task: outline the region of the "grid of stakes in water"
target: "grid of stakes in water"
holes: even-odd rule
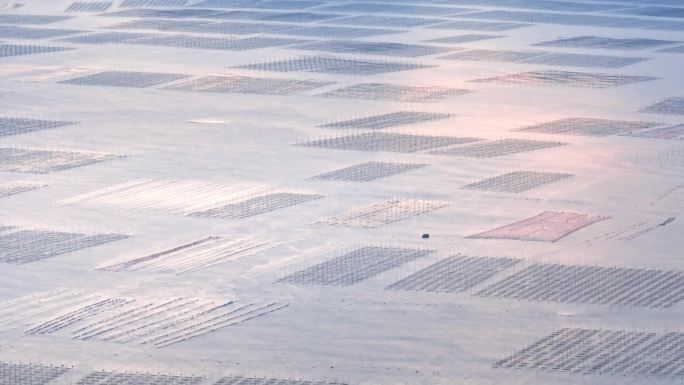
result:
[[[356,284],[393,268],[431,254],[432,250],[409,249],[390,247],[367,246],[346,253],[327,261],[296,272],[281,279],[278,282],[302,285],[317,285],[350,286]]]
[[[621,331],[577,328],[563,328],[543,338],[514,354],[495,363],[494,368],[538,370],[553,372],[590,375],[597,374],[608,374],[625,376],[681,379],[684,375],[684,360],[681,353],[684,349],[684,333],[677,332],[661,333],[634,331]]]

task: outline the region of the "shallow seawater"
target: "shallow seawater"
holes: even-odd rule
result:
[[[343,0],[172,0],[56,1],[21,0],[0,6],[0,385],[131,385],[326,384],[670,384],[684,380],[684,334],[679,332],[684,311],[683,214],[684,208],[684,4],[670,0]]]

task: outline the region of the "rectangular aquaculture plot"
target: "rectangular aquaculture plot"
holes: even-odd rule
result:
[[[141,8],[109,13],[105,16],[118,16],[152,18],[160,18],[177,20],[190,18],[222,20],[243,20],[255,21],[262,20],[270,16],[284,14],[279,12],[257,11],[249,11],[245,10],[239,11],[226,11],[207,9],[190,9],[186,8],[173,10],[162,10],[146,8]]]
[[[273,0],[205,0],[191,5],[194,7],[207,8],[244,8],[267,9],[279,9],[283,10],[304,9],[322,4],[317,1],[287,0],[289,1]]]
[[[39,150],[31,149],[5,148],[0,148],[0,171],[8,171],[45,174],[93,164],[113,159],[119,158],[121,156],[103,153],[95,153],[68,151]]]
[[[77,122],[50,120],[43,120],[26,118],[10,117],[0,117],[0,137],[5,136],[28,133],[41,130],[66,126],[75,124]]]
[[[684,53],[684,45],[680,45],[678,46],[672,47],[659,50],[657,52],[673,53],[677,53],[681,54]]]
[[[44,184],[29,182],[10,182],[8,183],[0,183],[0,198],[1,198],[33,190],[46,186]],[[0,225],[0,231],[5,230]]]
[[[101,86],[122,87],[147,88],[189,77],[187,75],[168,73],[134,72],[120,71],[106,71],[94,74],[62,81],[60,83],[65,84],[87,86]]]
[[[639,112],[658,114],[684,115],[684,97],[672,97],[643,109]]]
[[[684,9],[676,7],[652,6],[643,7],[623,9],[617,11],[617,13],[640,16],[664,17],[671,18],[684,18]]]
[[[221,23],[214,23],[198,25],[191,30],[189,28],[185,29],[191,32],[206,33],[237,35],[268,34],[273,34],[280,35],[297,27],[292,25],[276,24],[253,23],[223,22]],[[176,28],[176,30],[180,30],[180,28]]]
[[[518,260],[509,258],[494,258],[459,256],[453,256],[442,260],[407,277],[387,287],[390,290],[402,290],[457,293],[465,291],[491,278],[495,275],[519,262]]]
[[[576,135],[581,136],[592,136],[597,137],[628,133],[660,125],[660,123],[641,121],[611,120],[606,119],[584,118],[576,118],[572,117],[534,125],[518,129],[518,131],[548,134]]]
[[[681,125],[677,125],[660,128],[653,129],[639,132],[626,134],[628,136],[645,138],[662,139],[676,139],[684,137],[684,124],[679,124]]]
[[[121,8],[152,7],[161,7],[159,8],[168,7],[182,7],[187,5],[188,0],[124,0],[120,5]]]
[[[65,47],[51,46],[24,45],[10,44],[0,44],[0,57],[7,57],[38,54],[71,50],[74,48]]]
[[[225,26],[220,25],[219,23],[209,24],[205,21],[179,20],[157,19],[137,19],[108,26],[109,29],[120,29],[149,30],[169,32],[181,32],[204,33],[233,33],[231,32],[224,32]],[[253,29],[258,29],[258,26],[250,26],[250,30],[246,33],[251,34]]]
[[[192,272],[208,268],[212,266],[245,257],[267,249],[268,243],[248,239],[236,240],[212,236],[149,255],[102,267],[97,270],[112,271],[110,272],[133,271],[140,271],[167,274],[174,274],[178,275]]]
[[[428,150],[452,145],[475,142],[480,139],[467,137],[426,136],[378,132],[365,133],[310,141],[296,144],[301,146],[327,148],[342,150],[375,152],[380,151],[409,153]]]
[[[112,6],[112,2],[73,2],[64,12],[87,13],[93,13],[104,12],[108,10]]]
[[[60,202],[65,204],[74,203],[89,206],[105,206],[144,210],[156,210],[178,215],[221,218],[244,218],[300,204],[324,197],[320,195],[275,191],[267,186],[244,184],[223,184],[189,180],[150,180],[142,179],[120,184],[74,197]]]
[[[255,37],[239,39],[215,38],[191,36],[189,35],[160,35],[154,36],[142,37],[134,40],[126,41],[127,44],[132,44],[199,49],[205,49],[238,51],[280,46],[301,43],[301,40],[291,39],[273,38]]]
[[[438,120],[447,119],[453,116],[451,114],[443,113],[424,112],[416,111],[398,111],[395,112],[340,121],[329,123],[317,126],[321,128],[348,129],[361,129],[374,130],[405,125],[409,125]]]
[[[475,9],[469,8],[443,7],[437,6],[425,6],[405,4],[383,4],[364,2],[353,3],[338,5],[332,5],[320,9],[327,12],[340,12],[344,13],[348,12],[357,13],[400,14],[426,16],[438,16],[443,17],[472,11]]]
[[[534,86],[566,86],[584,88],[605,88],[619,86],[647,81],[657,80],[658,78],[646,76],[638,76],[611,74],[595,73],[589,73],[547,70],[549,71],[532,71],[473,80],[471,82],[516,84]]]
[[[622,371],[633,365],[647,364],[649,358],[644,354],[648,343],[655,340],[656,333],[615,331],[606,330],[571,328],[565,328],[551,334],[520,351],[494,364],[495,368],[542,370],[554,372],[581,374],[627,374]]]
[[[111,310],[124,306],[133,301],[121,298],[94,298],[91,303],[72,310],[69,310],[62,314],[42,321],[41,323],[25,331],[24,335],[43,335],[55,333],[72,325]]]
[[[323,195],[313,194],[307,194],[284,192],[276,192],[247,199],[243,201],[192,213],[191,216],[204,217],[241,219],[305,203],[311,201],[323,198]]]
[[[673,306],[684,298],[684,273],[675,271],[651,270],[629,268],[605,267],[551,264],[535,264],[481,290],[477,295],[496,298],[535,301],[636,307],[665,308]]]
[[[360,28],[336,26],[312,26],[306,27],[292,29],[280,32],[283,34],[319,38],[357,38],[372,36],[376,36],[400,33],[405,31],[393,29],[382,29]]]
[[[405,4],[383,4],[363,2],[338,5],[331,5],[320,9],[327,12],[350,13],[369,13],[409,15],[428,16],[447,16],[456,15],[461,13],[473,11],[472,8],[441,7],[435,6],[425,6]]]
[[[507,139],[488,141],[461,146],[457,146],[444,149],[439,149],[431,152],[431,154],[440,155],[447,155],[480,158],[484,158],[502,156],[524,152],[550,148],[565,145],[565,143],[557,142],[519,139],[512,139]]]
[[[139,18],[151,18],[158,14],[158,10],[154,9],[145,8],[143,9],[129,9],[112,12],[105,13],[98,16],[109,17],[119,17],[134,18],[132,17]],[[134,20],[137,21],[143,21],[141,20]]]
[[[517,171],[485,179],[462,187],[463,189],[472,190],[480,190],[513,193],[520,193],[526,191],[551,183],[571,177],[571,174],[559,173],[538,172],[526,171]]]
[[[287,13],[278,12],[247,10],[232,10],[228,11],[208,9],[192,9],[186,8],[170,10],[164,10],[145,8],[139,8],[105,14],[108,16],[120,16],[133,17],[156,18],[179,19],[196,18],[203,19],[228,20],[246,20],[253,21],[266,20],[269,16],[282,15],[287,15]]]
[[[38,25],[47,24],[55,22],[62,21],[71,18],[70,16],[39,15],[13,14],[0,14],[0,24],[27,24]]]
[[[235,39],[214,38],[200,37],[188,35],[152,35],[154,36],[144,37],[126,42],[127,44],[144,45],[181,48],[204,49],[231,50],[241,50],[245,48],[239,44],[239,40]]]
[[[20,327],[29,327],[38,323],[44,323],[47,319],[51,320],[72,312],[76,308],[81,308],[89,305],[101,300],[102,298],[98,293],[92,293],[85,294],[80,292],[60,290],[53,290],[45,292],[34,293],[10,300],[0,304],[0,330],[8,330]]]
[[[641,62],[649,59],[641,57],[628,57],[616,56],[594,55],[563,53],[550,53],[526,59],[520,62],[522,63],[555,66],[585,67],[600,68],[620,68]]]
[[[472,34],[462,34],[464,35],[459,35],[447,37],[428,40],[422,41],[427,43],[450,44],[459,44],[473,42],[478,41],[495,39],[505,37],[501,35]]]
[[[633,57],[602,56],[604,55],[589,55],[562,53],[555,53],[540,51],[513,51],[491,50],[482,50],[477,49],[471,50],[460,51],[440,58],[442,59],[472,61],[485,61],[510,62],[536,64],[559,66],[593,67],[618,68],[637,63],[648,59],[645,58]]]
[[[25,335],[45,335],[59,332],[70,334],[73,340],[82,341],[94,340],[142,344],[159,348],[183,342],[284,309],[290,304],[269,301],[215,300],[210,299],[178,297],[150,300],[142,298],[116,298],[93,293],[85,293],[61,290],[54,290],[49,292],[35,293],[0,304],[0,330],[8,330],[20,326],[31,327],[25,331]],[[107,383],[118,384],[138,384],[138,380],[154,377],[119,376],[107,378],[101,375],[86,377],[84,384],[101,384],[100,380],[108,379]],[[175,382],[160,377],[156,383],[167,385]],[[184,378],[179,384],[194,383]],[[152,383],[145,381],[139,384],[148,385]]]
[[[466,238],[489,239],[504,239],[530,241],[555,242],[578,230],[595,223],[609,218],[584,214],[568,212],[545,211],[533,217],[488,231],[469,236]]]
[[[320,21],[325,21],[326,23],[331,19],[339,18],[340,15],[317,13],[297,12],[282,13],[276,12],[271,13],[273,14],[261,18],[261,20],[268,21],[284,22],[301,23],[308,23]]]
[[[270,189],[264,186],[243,184],[223,184],[189,180],[157,180],[141,179],[115,185],[71,198],[60,202],[65,204],[74,203],[90,206],[112,206],[133,209],[150,209],[186,215],[202,210],[208,207],[215,207],[239,200],[250,194],[262,194]]]
[[[37,364],[13,363],[9,363],[0,361],[0,384],[5,385],[46,385],[71,370],[67,367],[61,366],[52,366]]]
[[[19,264],[28,263],[87,248],[127,238],[127,235],[111,234],[99,234],[93,235],[74,233],[42,231],[34,230],[21,230],[13,232],[7,233],[0,235],[0,262],[6,263]]]
[[[660,334],[641,350],[632,355],[629,367],[625,368],[620,368],[624,374],[631,376],[642,377],[653,376],[659,378],[675,378],[678,380],[684,379],[684,361],[682,352],[684,351],[684,333],[676,331]],[[622,363],[627,360],[623,360],[618,363]]]
[[[436,29],[461,30],[484,31],[504,31],[522,28],[531,26],[533,24],[513,23],[500,22],[478,21],[460,20],[458,21],[453,21],[435,25],[428,26],[427,28]]]
[[[132,9],[104,14],[104,16],[133,17],[139,16],[140,17],[154,18],[173,19],[201,18],[210,17],[221,14],[221,11],[206,9],[192,9],[183,8],[179,9],[166,9],[162,10],[156,9]]]
[[[83,44],[102,44],[123,43],[127,43],[133,40],[155,36],[154,34],[125,32],[105,32],[101,33],[96,33],[77,36],[68,38],[60,39],[60,41]]]
[[[327,218],[320,220],[319,223],[337,226],[342,226],[360,228],[373,228],[392,223],[427,213],[448,206],[451,202],[428,200],[404,199],[394,199],[368,205],[353,209],[341,215]]]
[[[259,378],[231,377],[224,377],[212,385],[272,385],[276,384],[281,385],[346,385],[348,384],[333,382],[286,379]]]
[[[61,29],[35,28],[7,25],[2,25],[0,28],[0,37],[14,39],[40,39],[53,38],[85,32],[85,31]]]
[[[376,26],[400,28],[408,28],[439,23],[444,21],[439,19],[432,19],[412,17],[389,16],[373,15],[358,15],[332,20],[325,23],[330,24],[348,25],[359,26],[365,26],[372,27]]]
[[[490,11],[473,12],[462,16],[464,18],[530,23],[554,24],[559,25],[572,25],[602,27],[646,28],[663,23],[660,21],[655,21],[638,18],[616,17],[610,16],[596,15],[576,14],[572,13],[511,11],[505,10],[494,10]]]
[[[273,16],[299,14],[308,15],[305,13],[287,13],[259,10],[231,10],[225,12],[219,11],[202,17],[205,18],[220,20],[225,20],[256,21],[261,21]],[[307,14],[309,15],[315,15],[317,14]]]
[[[590,375],[603,375],[626,376],[637,378],[653,378],[661,381],[666,379],[681,380],[684,376],[684,333],[676,332],[660,333],[632,331],[620,331],[574,328],[564,328],[553,333],[512,355],[495,363],[494,368],[538,370],[550,372]]]
[[[334,82],[324,81],[305,80],[274,78],[251,77],[245,76],[227,76],[210,76],[184,81],[177,84],[165,87],[165,90],[205,92],[228,93],[261,94],[266,95],[288,95],[303,92],[322,87],[334,84]]]
[[[174,297],[174,298],[147,300],[140,298],[89,319],[72,328],[71,336],[73,340],[82,341],[96,340],[113,342],[121,344],[132,343],[162,348],[209,334],[228,327],[244,323],[252,319],[264,316],[287,307],[289,303],[282,303],[266,301],[249,302],[240,300],[212,300],[188,297]],[[138,384],[138,380],[146,378],[126,377],[122,374],[103,383],[112,384]],[[155,384],[165,385],[178,383],[169,379],[160,378]],[[197,380],[180,379],[178,384],[184,384],[201,382],[205,379],[201,378]],[[93,378],[91,382],[83,382],[83,384],[103,384],[102,378]],[[142,381],[142,385],[151,383]]]
[[[432,250],[409,249],[390,247],[367,246],[344,254],[327,261],[296,272],[277,281],[277,282],[304,285],[350,286],[366,280],[386,271],[431,254]]]
[[[100,371],[98,372],[93,372],[78,381],[75,385],[94,385],[109,384],[142,385],[199,385],[204,381],[204,377],[163,374],[137,373],[121,373]]]
[[[74,203],[89,206],[103,206],[118,207],[130,209],[143,209],[158,210],[175,214],[186,215],[213,207],[217,207],[240,200],[251,194],[262,194],[270,190],[265,186],[242,184],[223,184],[189,180],[157,180],[141,179],[115,185],[71,198],[60,202],[65,204]]]
[[[331,19],[339,18],[341,16],[339,15],[319,13],[299,12],[286,12],[255,10],[237,10],[235,11],[221,12],[206,18],[222,20],[242,20],[257,21],[294,23],[299,24],[321,22],[327,22]]]
[[[546,54],[546,52],[517,51],[485,50],[475,49],[473,50],[468,50],[456,52],[446,56],[440,57],[440,59],[458,60],[465,61],[483,61],[506,62],[517,62]]]
[[[433,86],[409,86],[397,84],[379,83],[361,83],[329,91],[316,96],[371,100],[390,101],[420,103],[426,103],[442,101],[449,97],[461,95],[470,92],[470,90]]]
[[[425,45],[395,43],[387,42],[341,41],[343,40],[334,40],[332,41],[323,41],[299,45],[292,48],[303,50],[318,51],[334,53],[344,53],[355,54],[376,55],[405,57],[416,57],[444,53],[453,50],[448,48]]]
[[[511,1],[497,0],[493,1],[487,0],[445,0],[450,3],[457,4],[473,4],[496,7],[517,8],[546,11],[562,11],[582,13],[587,13],[601,11],[606,11],[623,8],[625,5],[607,4],[594,2],[590,3],[582,3],[566,1],[529,0],[523,1]]]
[[[432,67],[432,66],[409,63],[357,60],[342,59],[330,57],[325,57],[315,56],[313,57],[306,57],[281,61],[259,63],[234,67],[237,68],[262,71],[285,72],[312,72],[338,74],[359,75],[371,75],[384,73],[426,68]]]
[[[536,46],[561,47],[576,48],[599,49],[632,50],[638,50],[661,47],[661,46],[677,44],[677,41],[662,40],[639,38],[613,38],[593,36],[578,36],[576,37],[555,39],[534,44]]]
[[[371,181],[397,174],[402,173],[421,168],[427,166],[423,164],[393,163],[371,161],[345,168],[317,175],[313,179],[336,181],[365,182]]]

